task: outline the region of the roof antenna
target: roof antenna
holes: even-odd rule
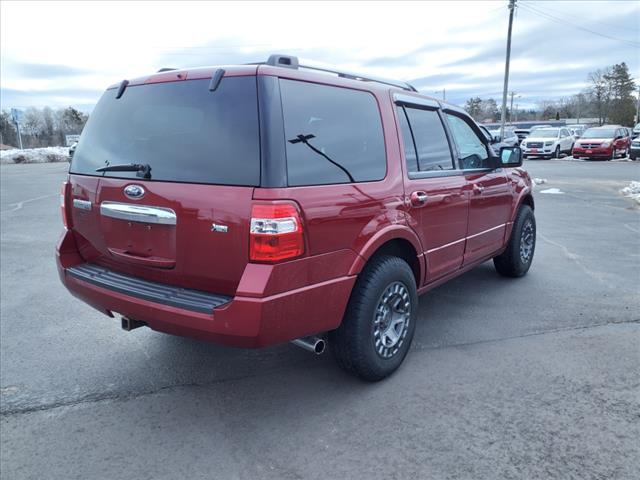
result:
[[[218,87],[225,73],[225,69],[217,69],[213,74],[208,88],[211,92],[215,91]]]
[[[115,98],[119,100],[122,96],[129,83],[129,81],[127,80],[123,80],[120,84]]]

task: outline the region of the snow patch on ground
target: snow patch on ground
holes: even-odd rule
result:
[[[23,150],[15,149],[0,151],[0,163],[4,164],[41,163],[58,162],[68,161],[68,155],[69,147],[46,147],[44,148],[25,149]]]
[[[532,178],[532,181],[531,186],[532,190],[535,190],[537,185],[541,185],[547,182],[547,179],[541,178]]]
[[[540,193],[553,194],[563,194],[564,192],[557,188],[547,188],[549,189],[541,190]]]
[[[620,190],[620,193],[626,197],[630,198],[636,202],[636,203],[640,204],[640,182],[636,181],[631,181],[629,186],[625,187]]]

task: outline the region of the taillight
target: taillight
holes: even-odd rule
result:
[[[65,228],[69,228],[70,224],[66,202],[66,200],[68,197],[68,191],[70,187],[70,183],[66,181],[62,183],[60,198],[60,205],[63,224]]]
[[[252,206],[250,230],[250,260],[261,262],[275,262],[300,256],[304,253],[304,237],[302,225],[298,210],[293,204],[257,204]]]

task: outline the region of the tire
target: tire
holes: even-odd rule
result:
[[[367,381],[379,381],[393,373],[402,363],[409,349],[414,335],[417,316],[418,300],[415,278],[410,266],[403,260],[395,256],[381,255],[372,258],[359,275],[351,295],[342,323],[339,328],[329,333],[329,345],[338,364],[346,371]]]
[[[560,158],[561,148],[560,150],[560,145],[557,145],[554,152],[553,157],[554,158],[558,159]]]
[[[500,255],[494,258],[494,265],[499,274],[505,276],[514,278],[524,276],[528,271],[531,265],[535,251],[536,235],[536,226],[535,217],[532,209],[527,205],[521,205],[516,217],[511,234],[509,242],[505,251]]]

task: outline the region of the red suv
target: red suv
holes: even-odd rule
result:
[[[623,158],[628,155],[631,144],[631,139],[624,127],[616,126],[601,126],[587,129],[582,135],[580,139],[575,143],[571,154],[575,158],[585,157],[589,159],[597,159],[612,160],[619,156]]]
[[[78,144],[60,200],[65,229],[57,247],[59,277],[72,294],[109,316],[122,315],[122,326],[128,330],[145,325],[158,331],[250,349],[290,341],[320,353],[327,340],[341,366],[364,379],[378,380],[392,373],[403,361],[415,331],[419,295],[492,258],[499,273],[513,277],[523,276],[531,266],[535,245],[534,207],[530,177],[521,167],[520,147],[504,147],[494,154],[481,130],[461,108],[422,95],[405,83],[301,66],[295,57],[275,55],[262,64],[166,71],[111,86],[96,105]]]

